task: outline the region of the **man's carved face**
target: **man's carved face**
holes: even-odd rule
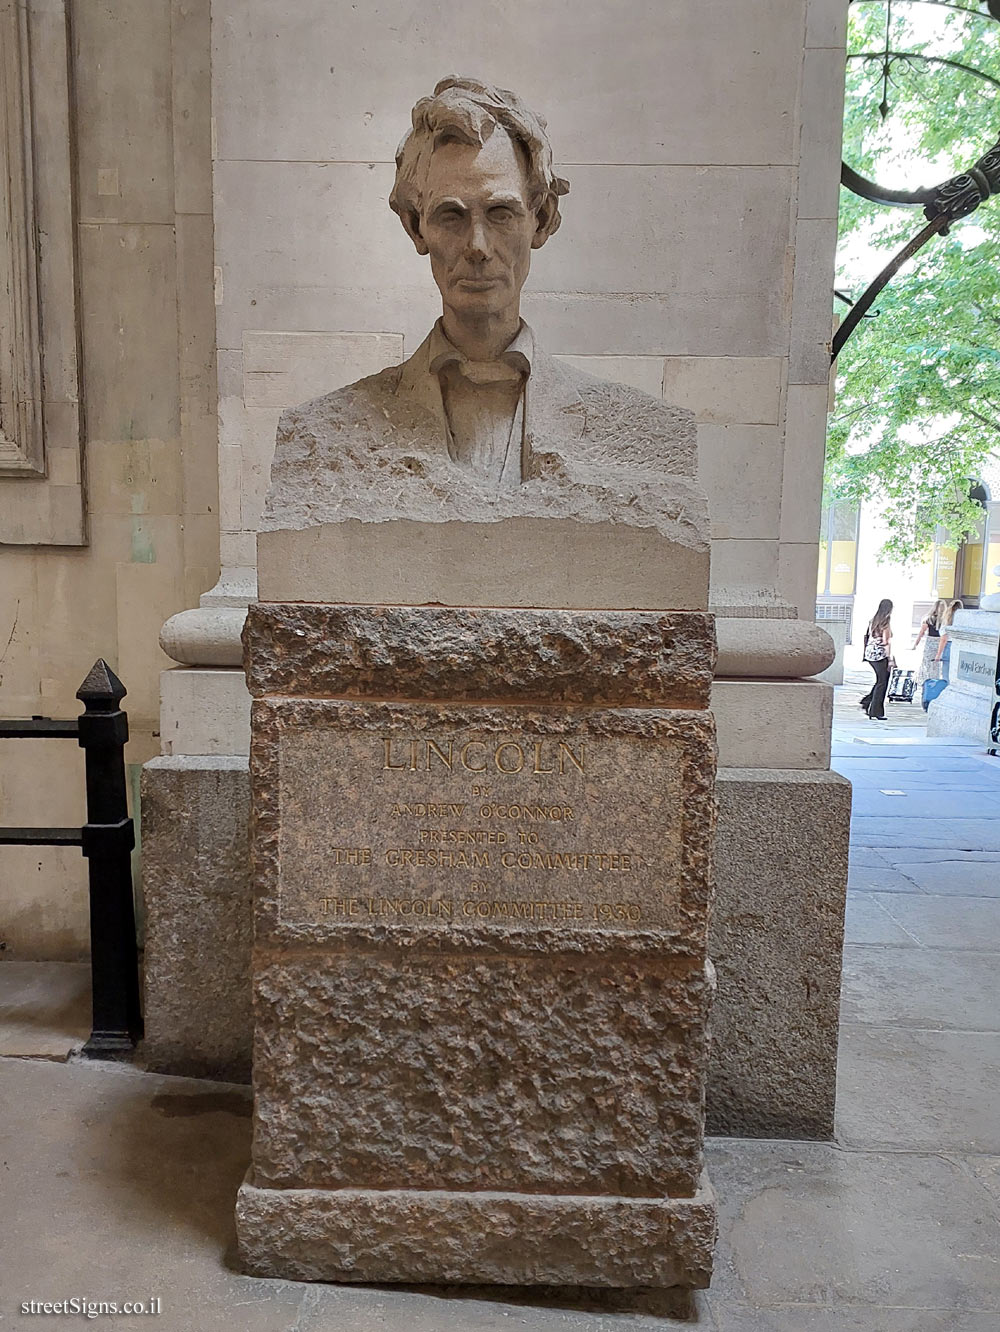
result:
[[[440,144],[431,155],[424,187],[419,232],[412,236],[419,252],[430,254],[432,271],[446,307],[461,315],[498,314],[517,309],[520,292],[529,271],[531,249],[542,245],[547,235],[529,206],[525,171],[512,139],[498,127],[481,148],[456,141]]]

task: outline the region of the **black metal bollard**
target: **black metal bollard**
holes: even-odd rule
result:
[[[111,1058],[131,1054],[142,1033],[131,859],[135,838],[133,820],[128,816],[124,754],[128,733],[127,714],[118,706],[128,691],[103,660],[99,658],[76,694],[86,709],[79,719],[79,743],[86,755],[87,824],[82,829],[82,851],[88,861],[90,905],[93,1014],[91,1035],[83,1050],[86,1055]]]

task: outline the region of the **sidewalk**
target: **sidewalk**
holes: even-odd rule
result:
[[[631,1297],[614,1305],[505,1292],[334,1287],[254,1280],[234,1273],[232,1207],[250,1153],[248,1090],[59,1060],[59,1047],[35,997],[28,1004],[11,963],[0,963],[0,1054],[37,1024],[50,1059],[0,1058],[0,1325],[29,1325],[17,1311],[22,1299],[161,1299],[160,1332],[497,1332],[644,1332],[688,1325],[714,1332],[997,1332],[1000,1324],[1000,765],[966,742],[926,742],[919,705],[891,705],[884,727],[867,721],[856,704],[868,681],[860,674],[837,693],[834,766],[854,782],[854,824],[844,974],[837,1142],[830,1144],[715,1139],[708,1144],[709,1167],[720,1200],[721,1228],[715,1282],[685,1323],[669,1317],[660,1295]],[[48,979],[60,1004],[80,974],[51,965],[22,973],[24,985]]]

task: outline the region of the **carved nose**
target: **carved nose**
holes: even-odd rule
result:
[[[467,249],[469,256],[476,259],[483,260],[489,257],[490,249],[485,227],[481,224],[474,224],[471,230]]]

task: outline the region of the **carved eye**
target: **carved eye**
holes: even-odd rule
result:
[[[506,206],[499,205],[490,209],[489,214],[490,220],[496,223],[503,224],[507,223],[513,220],[514,214],[512,210]]]

